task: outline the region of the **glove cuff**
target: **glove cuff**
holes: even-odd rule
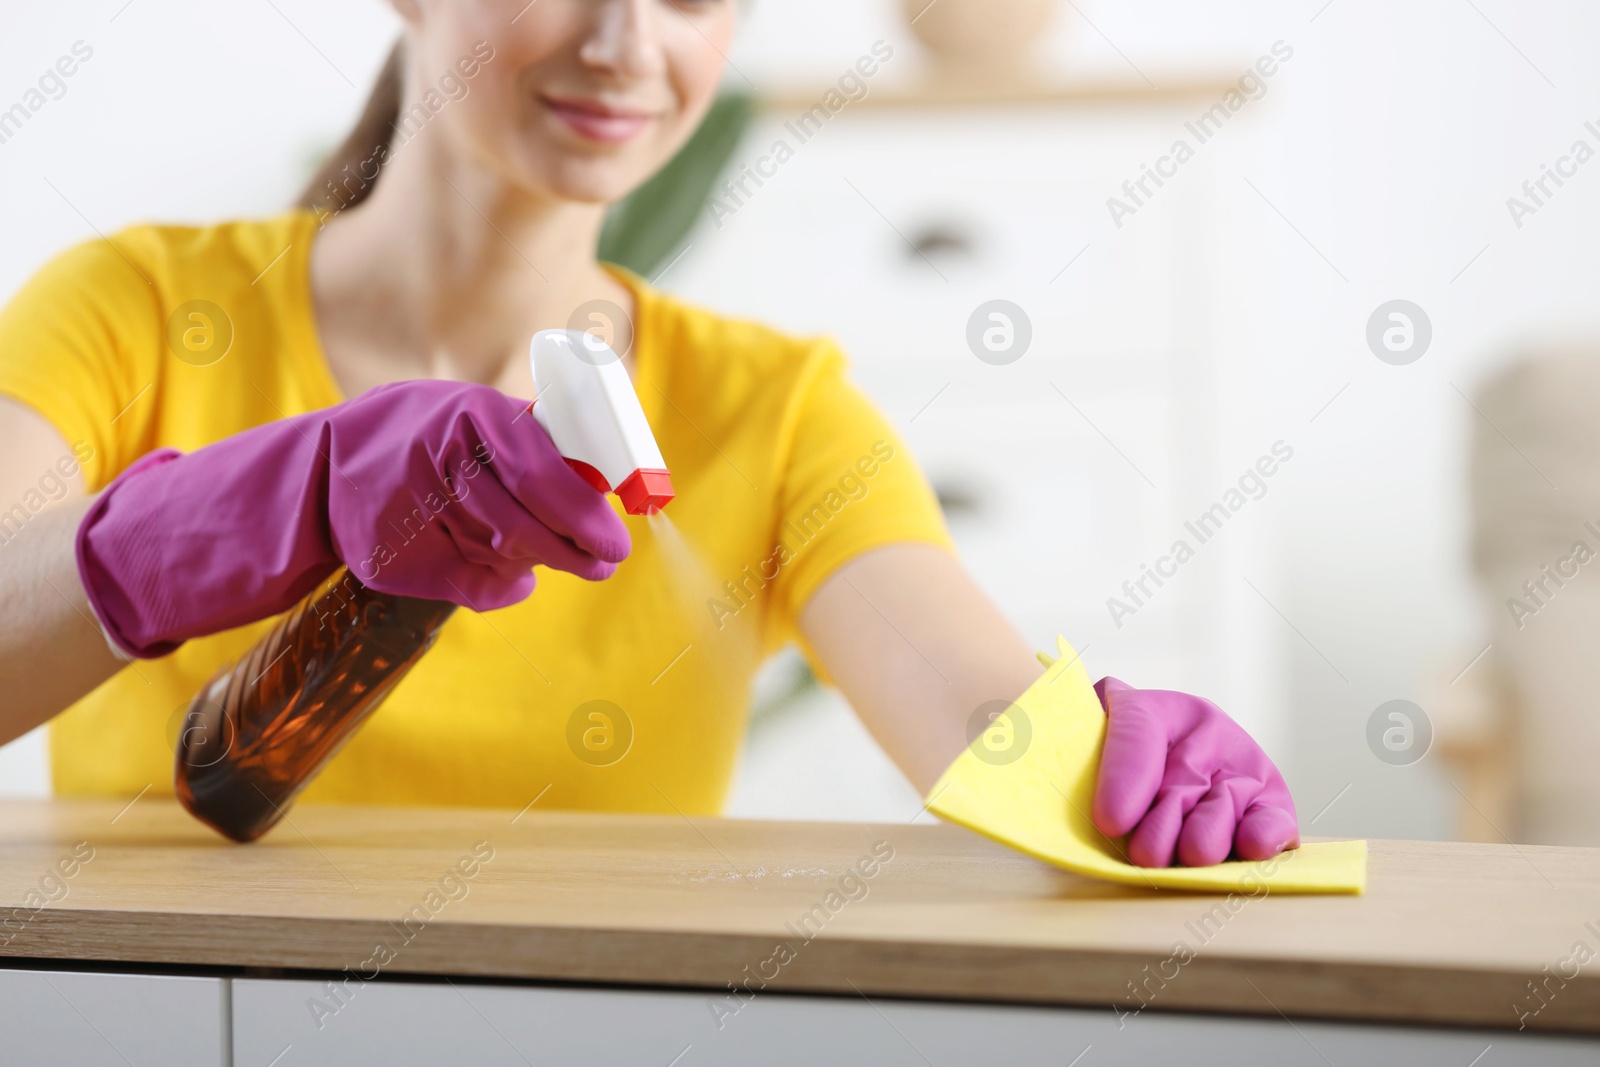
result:
[[[125,659],[161,657],[177,649],[183,642],[162,639],[163,622],[170,622],[174,614],[167,584],[174,579],[164,568],[163,537],[159,499],[164,493],[163,479],[145,476],[182,456],[177,449],[165,448],[146,454],[125,470],[100,493],[80,524],[75,539],[75,556],[79,575],[89,604],[112,650]],[[132,494],[124,493],[133,484]]]

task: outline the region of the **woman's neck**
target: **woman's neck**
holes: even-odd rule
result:
[[[580,304],[600,298],[614,302],[632,317],[631,292],[595,263],[594,253],[605,205],[541,199],[419,138],[390,159],[368,200],[327,220],[311,254],[311,283],[318,328],[333,373],[348,396],[384,382],[417,377],[439,377],[493,384],[517,395],[531,395],[531,378],[523,354],[536,329],[565,327]]]

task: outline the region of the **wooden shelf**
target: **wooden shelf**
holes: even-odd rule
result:
[[[1086,881],[949,826],[784,823],[569,813],[303,806],[257,845],[233,846],[196,823],[172,802],[145,797],[120,814],[126,802],[0,802],[0,899],[13,908],[0,956],[177,965],[225,974],[245,967],[336,972],[362,966],[443,883],[461,895],[437,908],[384,972],[723,989],[783,941],[795,949],[771,990],[1090,1006],[1129,1003],[1127,984],[1172,958],[1178,941],[1194,952],[1152,1008],[1513,1028],[1529,982],[1570,952],[1576,940],[1600,946],[1595,902],[1600,899],[1600,850],[1374,841],[1369,893],[1362,897],[1233,898],[1156,892]],[[1600,1032],[1600,973],[1591,967],[1571,978],[1528,1027]],[[832,910],[809,942],[794,930],[874,847],[893,856],[856,885],[861,896]],[[93,849],[52,904],[33,911],[18,907],[80,840]],[[442,882],[479,841],[494,854],[469,877]]]
[[[1119,107],[1161,105],[1188,100],[1219,100],[1229,89],[1237,89],[1237,77],[1181,77],[1153,86],[1139,79],[1068,82],[1014,81],[945,78],[910,84],[902,83],[870,84],[866,97],[848,103],[838,114],[866,111],[1003,107]],[[758,94],[756,103],[763,111],[783,115],[799,115],[821,102],[833,86],[824,85],[810,88],[781,88]]]

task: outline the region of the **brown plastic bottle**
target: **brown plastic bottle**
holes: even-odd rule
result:
[[[390,595],[370,590],[344,567],[292,610],[241,661],[220,671],[192,702],[176,745],[175,782],[177,797],[191,813],[229,838],[243,842],[258,838],[278,822],[295,797],[359,727],[432,644],[456,605],[446,602]]]

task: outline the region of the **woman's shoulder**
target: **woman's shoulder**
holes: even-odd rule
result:
[[[205,278],[205,288],[227,288],[237,280],[248,286],[290,253],[296,245],[311,240],[316,226],[315,215],[301,209],[268,217],[230,220],[207,225],[147,223],[130,226],[111,235],[82,243],[58,256],[45,270],[57,273],[100,275],[107,273],[127,274],[130,268],[144,284],[160,289],[185,287],[191,278]]]
[[[208,226],[139,224],[68,247],[41,265],[5,303],[0,318],[11,330],[25,326],[29,330],[91,319],[123,326],[125,336],[149,336],[149,322],[162,322],[176,306],[198,297],[221,301],[246,292],[263,301],[270,286],[253,285],[297,244],[309,241],[315,226],[315,215],[298,210],[270,218],[230,221]]]
[[[827,335],[803,335],[791,333],[754,319],[724,314],[653,288],[635,279],[632,284],[639,306],[641,336],[672,369],[699,377],[714,376],[727,381],[794,385],[820,372],[845,370],[846,360],[835,340]]]
[[[153,223],[139,224],[71,246],[52,257],[35,272],[12,303],[26,303],[29,295],[55,300],[77,294],[96,305],[129,303],[156,311],[173,301],[249,287],[300,243],[309,240],[315,227],[315,216],[302,210],[267,218],[233,220],[205,226]]]

